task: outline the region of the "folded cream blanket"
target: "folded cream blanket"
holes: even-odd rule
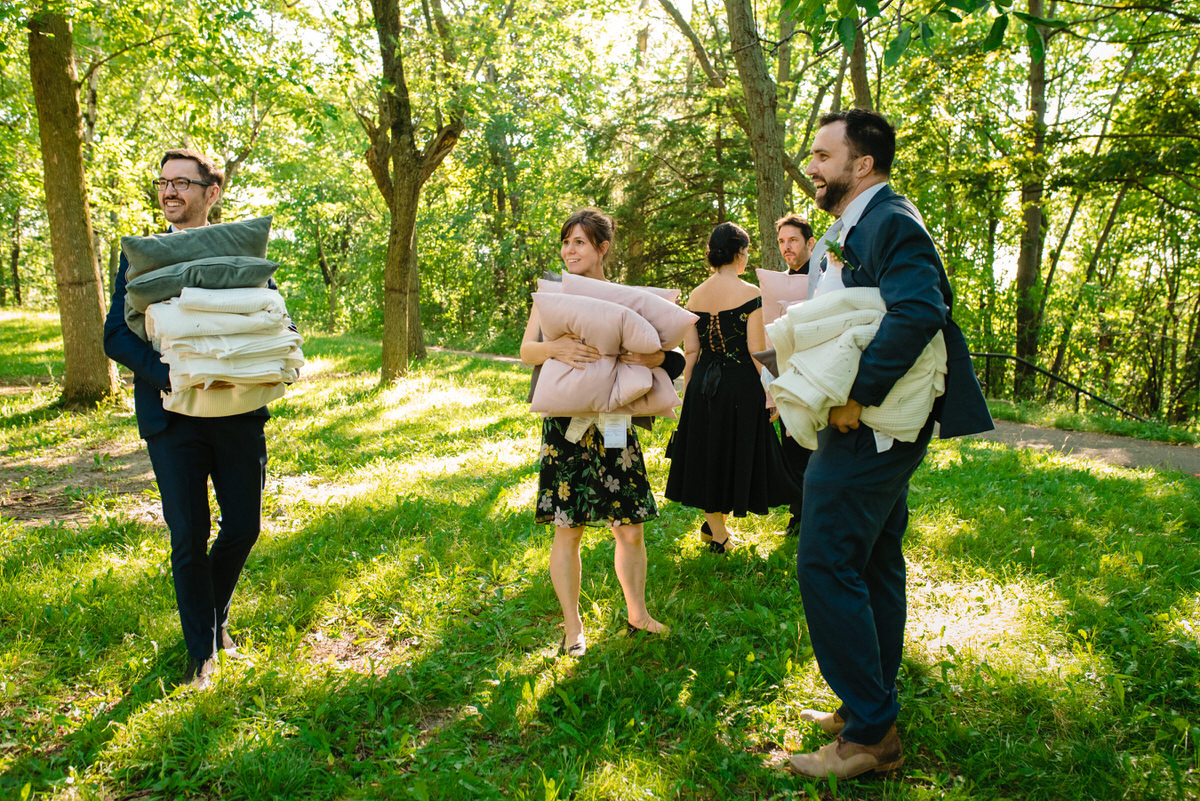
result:
[[[213,312],[199,313],[188,312],[179,306],[177,298],[149,305],[146,314],[146,329],[151,341],[157,350],[162,351],[161,342],[189,337],[222,335],[259,332],[277,333],[285,326],[286,315],[280,312],[264,310],[248,314],[240,314]]]
[[[170,367],[170,381],[173,389],[199,386],[206,387],[215,382],[225,382],[245,384],[260,383],[294,383],[298,376],[298,370],[305,363],[299,352],[281,358],[263,359],[212,359],[176,353],[172,347],[163,353],[162,360]]]
[[[171,392],[162,395],[165,410],[192,416],[207,417],[235,415],[256,409],[284,394],[285,386],[297,380],[299,368],[304,365],[301,336],[288,328],[289,320],[283,300],[276,290],[261,288],[206,289],[185,286],[177,297],[149,305],[146,309],[146,330],[170,370]]]
[[[267,384],[234,385],[223,388],[189,388],[170,393],[163,393],[163,405],[166,410],[184,415],[200,417],[221,417],[242,414],[255,410],[284,395],[285,389],[283,383]]]
[[[269,358],[286,356],[302,346],[302,337],[297,333],[285,328],[281,333],[274,334],[266,333],[235,334],[222,336],[203,336],[191,337],[171,341],[171,348],[177,352],[213,358],[256,357]]]
[[[877,288],[844,288],[788,308],[785,314],[767,327],[767,333],[776,348],[780,374],[769,387],[789,434],[800,444],[810,449],[816,449],[816,433],[826,427],[830,408],[846,403],[856,375],[862,352],[871,342],[887,309]],[[931,412],[934,399],[945,392],[946,354],[944,338],[940,330],[878,407],[865,407],[861,420],[876,431],[906,442],[914,441]]]

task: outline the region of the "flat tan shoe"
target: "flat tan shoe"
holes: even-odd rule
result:
[[[881,741],[870,746],[851,742],[840,736],[833,742],[812,753],[794,755],[789,758],[788,767],[791,772],[800,776],[815,778],[823,778],[832,775],[840,779],[852,778],[869,772],[881,773],[899,768],[903,764],[902,745],[894,725]]]
[[[803,709],[799,714],[800,720],[816,723],[827,735],[834,736],[840,734],[845,725],[845,720],[836,712],[828,712],[812,709]]]

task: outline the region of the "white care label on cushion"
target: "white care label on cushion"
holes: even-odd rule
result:
[[[600,417],[600,425],[603,435],[605,448],[625,448],[628,441],[627,434],[631,421],[631,415],[602,413]]]

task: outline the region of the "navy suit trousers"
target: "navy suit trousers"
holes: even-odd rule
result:
[[[164,517],[171,534],[171,561],[176,597],[187,650],[192,659],[203,660],[215,654],[217,634],[227,623],[231,598],[240,573],[260,531],[261,505],[267,459],[263,417],[249,416],[202,418],[171,414],[167,429],[146,439],[160,493]],[[208,542],[211,529],[208,484],[210,476],[220,512],[218,534],[209,550]]]
[[[843,435],[831,426],[818,433],[818,444],[805,473],[803,510],[797,560],[799,583],[813,650],[823,677],[842,702],[840,713],[847,723],[841,735],[853,742],[871,745],[881,740],[896,720],[900,707],[895,683],[900,665],[906,617],[906,571],[901,545],[908,520],[907,493],[909,480],[925,456],[933,425],[932,416],[914,443],[895,442],[889,450],[877,454],[873,430],[864,425]]]
[[[802,488],[807,465],[813,452],[801,445],[787,433],[781,418],[777,423],[780,436],[784,461],[793,478],[796,487]],[[802,518],[803,496],[801,492],[789,506],[791,517],[798,522]]]

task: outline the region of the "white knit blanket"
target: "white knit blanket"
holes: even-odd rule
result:
[[[281,295],[277,290],[265,288],[245,288],[207,289],[195,287],[183,287],[178,302],[179,308],[194,311],[219,312],[245,314],[263,311],[286,314],[286,309]]]
[[[767,334],[776,348],[780,374],[769,387],[789,434],[804,447],[816,449],[816,434],[826,426],[830,409],[846,403],[857,373],[862,351],[870,344],[887,309],[877,288],[849,288],[828,293],[788,308],[785,314],[767,327]],[[945,392],[946,354],[944,338],[940,330],[879,406],[865,407],[860,419],[876,431],[906,442],[914,441],[929,416],[934,399]]]

